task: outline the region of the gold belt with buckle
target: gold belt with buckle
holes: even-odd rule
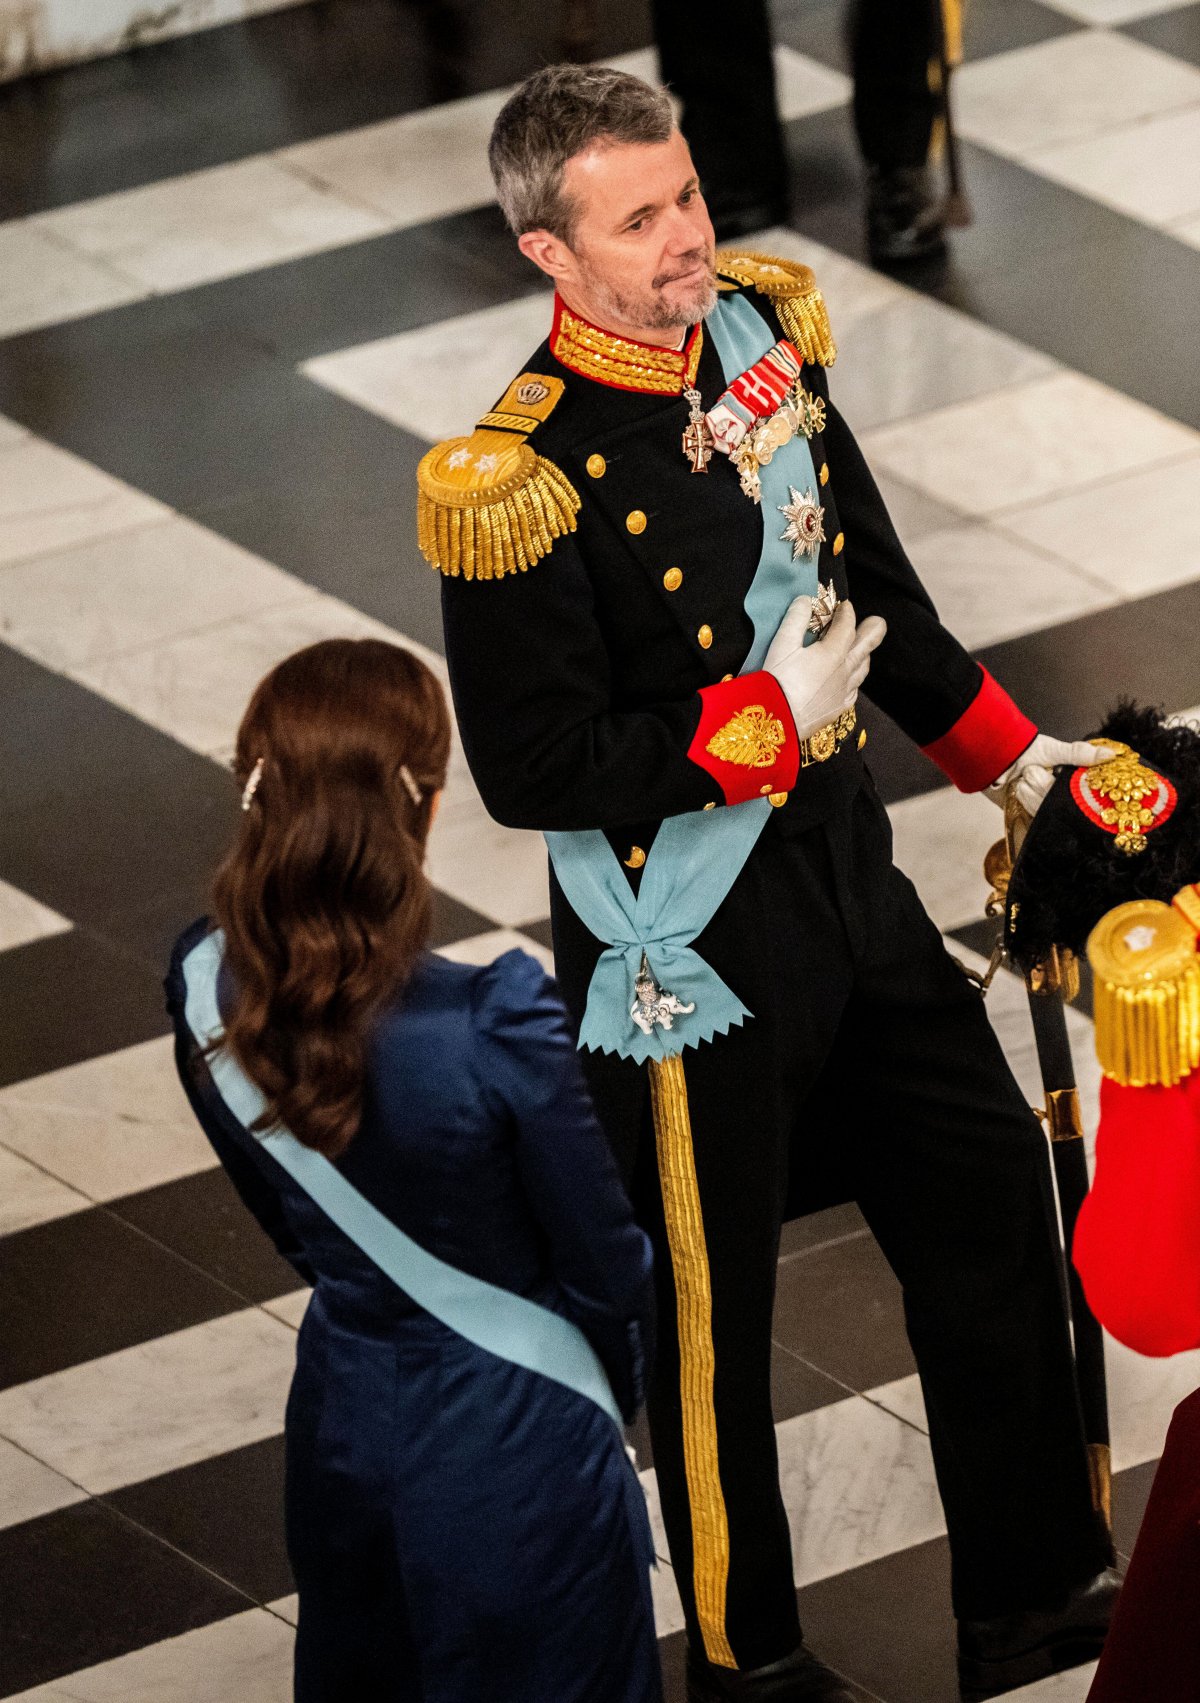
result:
[[[835,720],[827,724],[800,742],[800,769],[826,761],[833,757],[856,727],[856,709],[852,706]]]

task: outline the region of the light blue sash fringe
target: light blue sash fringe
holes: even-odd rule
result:
[[[616,854],[599,829],[545,834],[556,877],[569,903],[591,933],[606,944],[592,975],[579,1046],[640,1061],[665,1058],[729,1030],[753,1014],[690,944],[713,917],[748,858],[771,812],[765,797],[714,811],[692,812],[668,818],[659,829],[644,866],[636,900]],[[809,443],[798,435],[761,468],[763,539],[759,562],[744,605],[755,632],[740,674],[758,671],[785,612],[796,596],[817,593],[817,554],[793,560],[779,507],[789,501],[789,486],[816,493],[819,489]],[[722,297],[705,322],[728,380],[752,366],[777,341],[769,325],[744,296]],[[675,1014],[671,1030],[657,1027],[647,1036],[631,1019],[642,953],[659,985],[696,1009]]]

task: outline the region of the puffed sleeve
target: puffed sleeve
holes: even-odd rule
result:
[[[584,1330],[605,1367],[622,1412],[630,1419],[641,1403],[653,1323],[650,1243],[637,1224],[587,1093],[566,1014],[553,981],[530,956],[514,950],[480,973],[476,987],[475,1010],[484,1093],[506,1109],[515,1126],[517,1167],[532,1211],[547,1240],[554,1274],[570,1316]]]

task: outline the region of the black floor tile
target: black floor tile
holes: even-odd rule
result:
[[[0,1695],[8,1696],[232,1615],[253,1605],[240,1592],[99,1503],[91,1500],[0,1531]]]
[[[276,1251],[272,1243],[242,1203],[223,1170],[215,1168],[107,1203],[112,1213],[194,1265],[247,1302],[258,1303],[284,1295],[302,1286],[304,1281]]]
[[[519,932],[526,936],[549,951],[554,951],[554,944],[550,920],[548,918],[522,924]]]
[[[908,1375],[916,1368],[905,1332],[900,1287],[872,1236],[862,1236],[828,1244],[779,1264],[774,1329],[775,1339],[814,1368],[853,1390],[864,1391]]]
[[[971,4],[963,9],[964,61],[972,62],[1076,32],[1085,26],[1038,0],[971,0]]]
[[[405,5],[399,0],[339,0],[339,4],[303,5],[18,82],[0,92],[0,155],[6,163],[0,217],[35,212],[269,151],[300,141],[366,124],[513,81],[555,57],[607,57],[651,41],[645,0],[614,0],[586,10],[541,6],[534,0],[510,0],[500,16],[459,1]],[[591,27],[572,44],[563,33],[571,18],[587,18]]]
[[[776,44],[789,46],[822,64],[849,74],[850,62],[846,41],[846,15],[849,7],[844,0],[774,0],[771,9]]]
[[[497,923],[446,894],[434,890],[431,944],[433,950],[497,929]]]
[[[1200,3],[1194,3],[1137,20],[1122,26],[1122,33],[1169,54],[1200,66]]]
[[[113,1492],[103,1498],[104,1502],[260,1603],[275,1601],[295,1590],[284,1543],[283,1497],[285,1444],[281,1435]]]
[[[0,1292],[5,1296],[0,1315],[0,1387],[10,1387],[235,1311],[243,1304],[235,1293],[143,1236],[101,1206],[76,1213],[0,1238]]]
[[[1158,1462],[1150,1461],[1116,1474],[1114,1478],[1113,1499],[1113,1518],[1114,1540],[1119,1553],[1126,1559],[1131,1556],[1144,1516]]]
[[[0,953],[0,1088],[168,1033],[169,1025],[163,1001],[160,967],[149,965],[87,931],[79,928]]]

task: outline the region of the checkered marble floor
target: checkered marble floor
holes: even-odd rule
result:
[[[385,0],[290,11],[0,92],[0,438],[0,1293],[0,1697],[95,1703],[282,1703],[290,1694],[292,1591],[280,1530],[282,1409],[305,1295],[238,1206],[174,1086],[159,980],[170,938],[196,912],[237,803],[224,763],[250,686],[282,654],[325,634],[400,636],[442,673],[435,581],[415,550],[413,470],[426,445],[485,409],[545,332],[547,296],[504,236],[483,169],[482,141],[509,82],[552,51],[531,5],[506,40],[460,38],[450,75],[445,47]],[[1082,736],[1122,691],[1185,713],[1200,700],[1200,389],[1192,350],[1200,280],[1200,4],[1137,0],[975,0],[956,94],[977,218],[944,270],[900,283],[865,267],[837,0],[778,0],[778,68],[795,183],[794,217],[756,245],[807,260],[824,288],[842,353],[831,379],[942,615],[1039,721]],[[813,1645],[880,1703],[950,1703],[955,1696],[945,1537],[896,1283],[852,1206],[789,1227],[780,1268],[775,1397],[802,1615]],[[438,949],[477,962],[518,943],[551,962],[541,842],[488,821],[458,751],[431,850]],[[870,745],[902,862],[964,962],[979,964],[983,853],[998,827],[989,805],[957,794],[877,715]],[[1130,1550],[1172,1406],[1200,1380],[1200,1356],[1150,1363],[1110,1345],[1119,1548]],[[989,1006],[1020,1081],[1039,1093],[1023,990],[1004,975]],[[653,75],[645,16],[635,3],[612,8],[595,53]],[[656,1602],[669,1697],[681,1696],[681,1618],[661,1532]],[[1069,1015],[1091,1131],[1097,1089],[1086,1009]],[[1019,1695],[1083,1703],[1086,1669]]]

